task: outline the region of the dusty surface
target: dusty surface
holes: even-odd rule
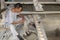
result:
[[[53,36],[49,37],[48,36],[48,40],[60,40],[60,37],[54,37],[56,36],[52,37]]]
[[[37,36],[36,35],[32,33],[30,36],[26,37],[27,40],[37,40]],[[60,36],[57,37],[53,35],[49,35],[48,38],[48,40],[60,40]],[[2,37],[3,33],[4,35],[5,30],[3,29],[1,29],[0,32],[0,40],[3,40]],[[12,35],[11,37],[7,40],[11,40],[12,39]],[[3,39],[5,40],[7,39],[7,38]],[[1,32],[1,30],[2,30],[2,31]]]

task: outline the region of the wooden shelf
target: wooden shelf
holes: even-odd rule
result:
[[[25,14],[60,14],[60,11],[44,11],[40,12],[42,11],[38,12],[34,11],[35,12],[31,11],[23,11],[20,13]],[[2,13],[3,13],[3,12],[2,11]]]
[[[20,13],[25,14],[60,14],[60,11],[49,11],[37,12],[29,12],[25,11],[24,13],[24,11]]]
[[[14,4],[18,3],[25,4],[33,4],[33,2],[5,2],[5,4]],[[60,2],[40,2],[38,3],[45,4],[60,4]]]

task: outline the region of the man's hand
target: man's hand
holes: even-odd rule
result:
[[[19,14],[19,17],[22,18],[20,21],[16,21],[20,24],[21,24],[25,22],[25,17],[23,15]]]
[[[12,24],[23,24],[25,21],[25,19],[23,15],[18,15],[21,17],[19,18],[23,18],[21,20],[13,22]]]
[[[10,24],[19,24],[17,22],[13,22]]]
[[[25,21],[25,19],[22,20],[10,23],[13,24],[23,24]]]

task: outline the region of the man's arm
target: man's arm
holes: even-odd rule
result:
[[[19,17],[23,19],[20,20],[12,23],[13,24],[23,24],[25,21],[25,17],[24,16],[20,14]]]
[[[23,19],[19,21],[17,22],[19,23],[24,23],[25,19],[25,17],[24,16],[20,14],[19,17]]]

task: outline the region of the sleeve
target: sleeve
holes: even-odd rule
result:
[[[8,23],[12,23],[13,21],[12,16],[12,12],[9,10],[7,10],[6,13],[6,22]]]

